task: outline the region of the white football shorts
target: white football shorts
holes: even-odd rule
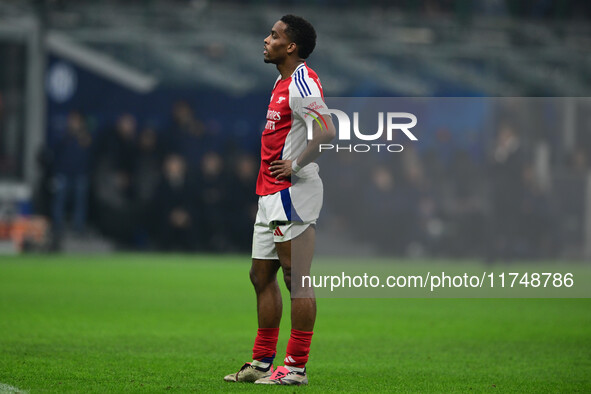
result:
[[[252,258],[268,260],[278,259],[275,243],[289,241],[304,232],[308,226],[316,224],[322,206],[323,196],[323,186],[321,178],[317,175],[309,178],[302,178],[292,177],[297,180],[288,188],[270,195],[260,196],[258,202],[258,209],[254,226],[252,253]]]

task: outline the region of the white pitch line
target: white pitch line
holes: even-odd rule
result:
[[[25,390],[22,390],[16,387],[5,384],[0,382],[0,394],[12,394],[14,393],[25,394],[29,393]]]

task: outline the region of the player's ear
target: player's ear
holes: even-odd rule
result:
[[[295,42],[292,42],[288,45],[287,50],[288,54],[290,55],[296,51],[297,51],[297,46]]]

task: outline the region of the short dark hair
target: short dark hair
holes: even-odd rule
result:
[[[311,23],[301,17],[289,14],[282,17],[280,20],[287,25],[285,32],[292,41],[296,43],[298,50],[298,55],[305,60],[313,51],[316,45],[316,40],[317,36],[314,28]]]

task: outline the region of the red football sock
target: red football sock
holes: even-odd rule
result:
[[[284,361],[286,366],[298,367],[299,368],[304,368],[306,363],[307,363],[309,354],[311,341],[313,333],[312,331],[309,332],[292,329],[290,337],[287,346],[286,357]]]
[[[276,352],[276,347],[278,339],[279,332],[279,328],[259,328],[257,332],[253,349],[253,360],[257,360],[262,362],[271,363],[273,362]]]

